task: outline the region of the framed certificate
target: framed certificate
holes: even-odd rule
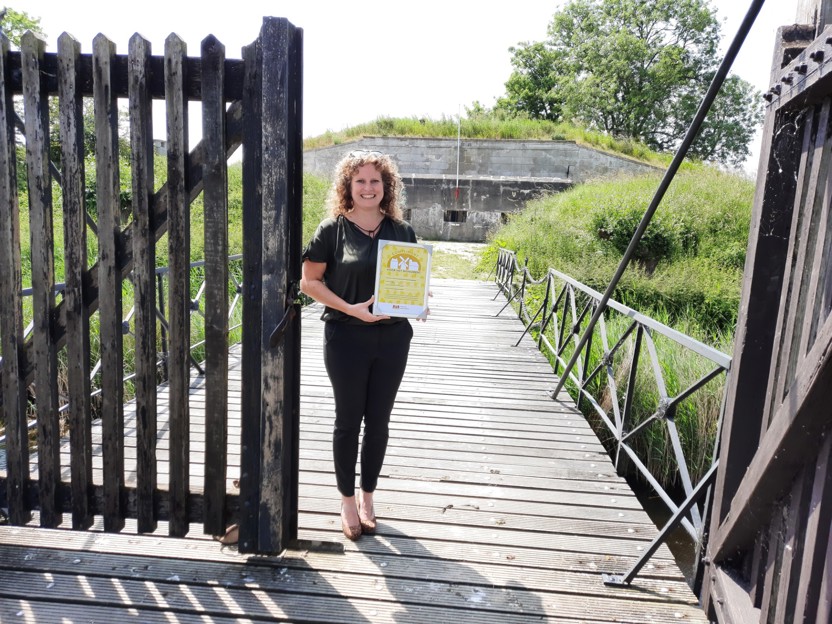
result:
[[[432,250],[432,246],[421,244],[379,240],[373,310],[374,314],[395,317],[422,318],[427,317],[429,284]]]

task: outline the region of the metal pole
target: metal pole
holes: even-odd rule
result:
[[[459,171],[460,165],[461,143],[461,110],[458,104],[458,126],[457,149],[457,155],[456,178],[456,199],[458,199],[459,193]]]
[[[606,309],[606,306],[629,263],[633,254],[653,216],[688,152],[744,41],[763,5],[765,0],[753,0],[751,5],[708,90],[683,140],[662,180],[629,245],[611,281],[599,302],[598,306],[563,372],[556,388],[550,395],[553,400],[563,388],[569,376],[597,322]]]

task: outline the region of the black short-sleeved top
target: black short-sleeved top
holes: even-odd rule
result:
[[[303,252],[302,259],[326,264],[323,281],[331,291],[350,304],[366,301],[374,294],[377,257],[379,240],[389,240],[401,242],[418,242],[414,231],[408,222],[397,222],[385,216],[376,237],[369,237],[341,214],[336,218],[327,218],[321,222],[311,240]],[[325,321],[339,321],[354,324],[368,324],[361,320],[326,306],[321,318]],[[399,322],[403,319],[394,318],[380,322],[385,323]]]

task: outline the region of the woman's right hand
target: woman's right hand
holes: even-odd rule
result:
[[[370,323],[374,323],[385,319],[389,319],[390,317],[386,315],[376,315],[372,313],[370,307],[374,301],[374,296],[372,296],[366,301],[361,303],[351,304],[349,307],[348,314],[365,322]]]

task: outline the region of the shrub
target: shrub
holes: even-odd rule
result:
[[[678,174],[655,214],[635,255],[636,261],[624,274],[613,296],[617,300],[648,315],[667,314],[671,325],[690,319],[710,337],[733,332],[739,305],[740,286],[750,221],[750,208],[753,197],[753,182],[700,164]],[[501,246],[513,249],[522,261],[528,258],[529,269],[538,276],[551,266],[602,292],[606,289],[658,185],[659,174],[585,183],[568,191],[529,202],[525,209],[492,235],[490,242],[494,248]],[[483,256],[490,261],[495,255],[491,253]]]

